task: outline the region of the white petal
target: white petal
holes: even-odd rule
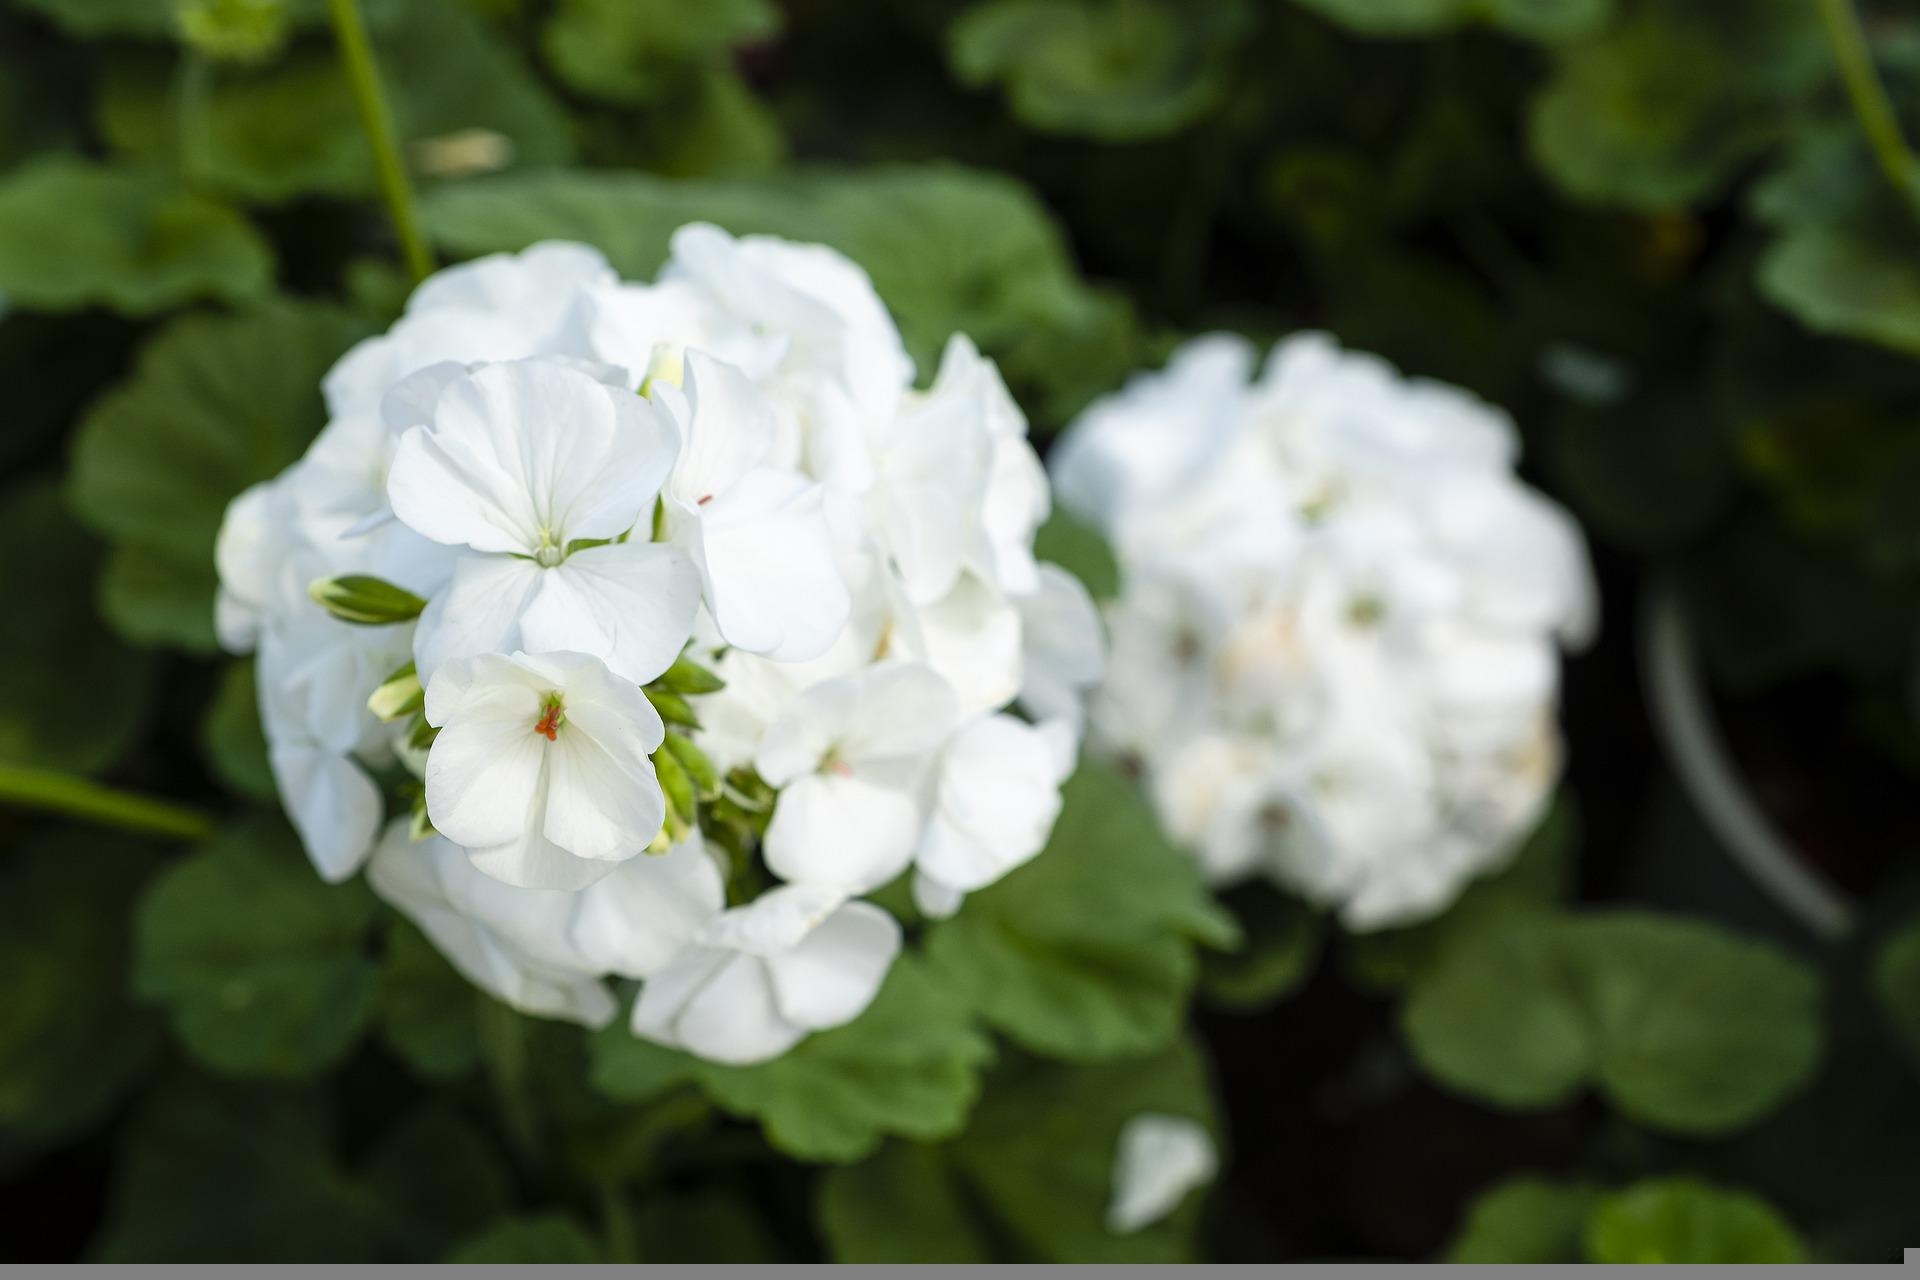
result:
[[[1058,566],[1044,562],[1037,567],[1038,591],[1014,599],[1020,618],[1022,642],[1022,682],[1019,695],[1021,706],[1036,719],[1064,719],[1076,725],[1083,719],[1086,694],[1101,681],[1105,667],[1105,637],[1099,614],[1089,592],[1079,579]]]
[[[901,928],[888,912],[866,902],[848,902],[824,920],[796,946],[767,960],[775,1004],[785,1019],[809,1030],[823,1030],[852,1021],[871,1004],[901,946]]]
[[[1192,1190],[1213,1181],[1219,1164],[1212,1139],[1203,1125],[1189,1118],[1155,1113],[1140,1113],[1129,1120],[1120,1134],[1114,1167],[1114,1188],[1106,1219],[1108,1230],[1119,1235],[1142,1230],[1172,1213]]]
[[[708,602],[722,636],[734,646],[784,662],[807,661],[825,654],[848,621],[852,601],[838,568],[819,487],[795,473],[757,467],[724,492],[700,513],[701,542],[708,586]]]
[[[862,676],[857,710],[840,737],[840,749],[846,760],[858,762],[874,762],[892,759],[918,760],[938,747],[952,731],[960,715],[952,687],[931,669],[911,663],[886,663],[871,669]]]
[[[571,721],[558,730],[556,741],[549,745],[548,805],[543,832],[549,840],[579,857],[601,860],[620,860],[638,856],[659,832],[665,816],[665,800],[650,761],[632,750],[609,750]]]
[[[578,906],[568,931],[571,942],[596,970],[631,978],[647,978],[671,962],[725,906],[724,882],[713,858],[706,850],[696,829],[689,838],[663,855],[636,857],[578,895]]]
[[[768,958],[795,947],[847,900],[847,890],[821,883],[795,883],[776,886],[760,894],[757,898],[710,921],[700,937],[700,944]]]
[[[428,813],[436,829],[458,844],[474,848],[490,847],[517,840],[527,832],[529,816],[548,788],[548,742],[534,728],[544,714],[537,694],[527,689],[494,690],[485,714],[457,717],[440,730],[429,752],[425,782]]]
[[[888,882],[905,868],[912,855],[922,819],[922,810],[911,794],[852,775],[825,774],[802,777],[780,792],[764,843],[768,867],[783,879],[843,886],[854,892],[865,892]]]
[[[799,1042],[807,1032],[784,1019],[776,1009],[764,963],[754,957],[696,947],[645,983],[633,1013],[634,1032],[716,1062],[744,1065],[779,1056]]]
[[[1059,728],[1036,728],[1003,714],[979,719],[956,734],[942,756],[935,810],[915,861],[926,874],[954,888],[970,892],[985,886],[1042,851],[1061,807],[1059,786],[1070,766],[1070,750],[1062,751]]]
[[[431,599],[419,619],[413,643],[417,670],[423,682],[430,682],[445,663],[477,655],[509,653],[525,647],[520,631],[520,621],[542,584],[544,571],[532,561],[509,557],[466,555],[456,563],[449,587]]]
[[[684,503],[696,507],[725,493],[765,459],[779,434],[778,411],[737,368],[699,351],[688,350],[685,359],[685,419],[682,425],[683,446],[672,477],[671,494]]]
[[[269,761],[282,802],[316,869],[327,883],[339,883],[351,877],[371,851],[384,809],[378,788],[352,757],[310,743],[275,744],[269,751]]]
[[[545,570],[537,593],[519,621],[520,636],[528,652],[570,650],[599,656],[618,675],[638,685],[651,681],[670,666],[690,637],[700,598],[700,577],[683,550],[664,544],[630,542],[610,544],[575,552],[556,567]]]

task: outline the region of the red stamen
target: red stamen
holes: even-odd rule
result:
[[[708,494],[697,499],[696,506],[705,506],[713,500],[714,495]]]
[[[535,732],[544,736],[550,741],[557,741],[557,730],[561,709],[558,700],[547,704],[543,717],[535,726]]]

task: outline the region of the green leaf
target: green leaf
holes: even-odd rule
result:
[[[1529,138],[1535,160],[1569,193],[1582,199],[1656,209],[1686,205],[1712,196],[1745,164],[1782,134],[1798,97],[1821,82],[1830,66],[1815,6],[1800,0],[1755,0],[1741,6],[1641,4],[1600,37],[1569,46],[1531,111]]]
[[[353,1045],[372,1010],[376,970],[366,951],[373,901],[361,884],[323,885],[280,818],[260,816],[240,819],[155,880],[140,906],[136,924],[135,991],[141,997],[166,1007],[175,1034],[200,1060],[225,1073],[290,1078],[317,1075],[339,1061]]]
[[[1001,82],[1016,116],[1039,131],[1117,141],[1166,135],[1193,123],[1217,106],[1228,88],[1232,49],[1252,20],[1248,5],[1236,0],[986,0],[966,10],[949,31],[948,54],[958,79],[974,88]]]
[[[480,1051],[475,1001],[483,998],[411,923],[396,915],[389,917],[386,954],[379,981],[379,1019],[381,1039],[422,1076],[435,1080],[461,1079],[470,1075],[479,1063]]]
[[[695,1081],[718,1106],[736,1115],[759,1119],[771,1144],[800,1160],[851,1161],[870,1153],[889,1133],[931,1141],[960,1131],[979,1089],[979,1071],[992,1056],[992,1044],[971,1026],[965,1009],[915,954],[900,955],[871,1007],[851,1024],[810,1036],[791,1052],[765,1063],[743,1067],[711,1063],[638,1039],[619,1022],[592,1037],[593,1081],[608,1097],[627,1102],[645,1101],[684,1081]]]
[[[111,765],[123,755],[144,722],[151,698],[153,667],[150,655],[128,651],[101,623],[93,610],[90,587],[99,557],[98,546],[71,522],[52,483],[34,482],[0,496],[0,543],[12,551],[0,560],[0,600],[14,621],[0,638],[0,760],[60,771],[91,773]]]
[[[1301,5],[1364,36],[1399,37],[1441,34],[1480,21],[1518,36],[1549,42],[1564,41],[1587,35],[1606,23],[1613,10],[1613,0],[1295,0]]]
[[[208,197],[178,190],[163,175],[52,155],[0,177],[0,293],[24,310],[68,311],[101,305],[131,316],[144,316],[204,297],[238,302],[266,291],[271,282],[274,262],[267,242],[233,209]]]
[[[35,1140],[55,1141],[75,1135],[98,1120],[150,1072],[160,1041],[158,1020],[126,998],[127,922],[140,885],[157,864],[153,848],[98,834],[65,830],[11,851],[0,873],[0,972],[7,974],[7,997],[0,1004],[0,1130]]]
[[[570,1216],[555,1212],[504,1218],[461,1244],[445,1257],[446,1262],[458,1264],[595,1264],[605,1262],[597,1242]]]
[[[133,375],[101,399],[79,428],[68,497],[80,519],[115,545],[102,585],[104,610],[119,631],[136,642],[173,644],[198,651],[213,650],[214,542],[227,503],[249,484],[270,478],[296,459],[323,422],[319,385],[323,373],[366,329],[351,315],[331,308],[277,301],[229,317],[187,316],[169,323],[145,348]]]
[[[319,44],[265,68],[219,66],[184,128],[179,118],[176,59],[150,55],[110,63],[98,104],[99,129],[118,151],[156,165],[178,160],[192,184],[250,202],[277,204],[308,194],[372,196],[376,174],[353,97],[333,47]],[[461,168],[450,156],[459,148],[436,145],[438,140],[483,134],[493,138],[486,150],[507,164],[534,167],[567,163],[572,157],[571,124],[519,56],[466,4],[395,4],[373,35],[397,130],[415,169],[429,176]]]
[[[1059,229],[1030,191],[1008,178],[947,165],[900,165],[851,171],[820,169],[764,180],[670,181],[634,173],[562,172],[484,178],[435,192],[424,203],[423,216],[436,241],[462,256],[520,249],[541,239],[564,238],[595,244],[626,277],[649,277],[665,261],[670,233],[689,220],[706,219],[739,234],[760,233],[828,244],[847,254],[870,274],[922,370],[931,371],[949,334],[963,331],[1000,363],[1022,405],[1055,423],[1119,379],[1132,362],[1138,343],[1132,312],[1118,297],[1089,288],[1073,271]]]
[[[1606,1198],[1594,1211],[1586,1233],[1587,1260],[1603,1264],[1755,1264],[1806,1262],[1806,1251],[1792,1227],[1766,1202],[1749,1193],[1719,1188],[1687,1177],[1644,1181]]]
[[[1152,1056],[1079,1066],[1015,1060],[993,1076],[973,1124],[953,1146],[954,1163],[1005,1229],[1039,1260],[1054,1262],[1177,1262],[1190,1260],[1203,1193],[1191,1194],[1171,1215],[1132,1234],[1116,1235],[1106,1227],[1120,1133],[1128,1121],[1145,1112],[1190,1118],[1219,1134],[1201,1052],[1184,1037]]]
[[[153,0],[14,0],[21,7],[38,11],[72,34],[81,37],[98,37],[116,35],[151,37],[171,36],[175,30],[174,5]]]
[[[1195,942],[1229,946],[1237,938],[1231,919],[1215,904],[1193,861],[1160,834],[1149,806],[1129,780],[1105,765],[1087,763],[1063,787],[1063,808],[1047,848],[1036,858],[967,900],[959,914],[929,930],[926,953],[943,980],[964,996],[987,1022],[1033,1052],[1079,1061],[1139,1054],[1167,1045],[1181,1026],[1198,970]]]
[[[1533,1176],[1520,1176],[1504,1182],[1478,1195],[1469,1209],[1465,1222],[1449,1247],[1445,1261],[1460,1264],[1527,1263],[1574,1263],[1582,1260],[1584,1235],[1590,1215],[1601,1194],[1591,1186],[1553,1181]]]
[[[725,65],[735,47],[774,36],[782,24],[781,11],[765,0],[562,0],[542,32],[542,46],[548,61],[565,84],[583,94],[629,105],[643,105],[675,95],[691,72]]]
[[[1700,921],[1630,912],[1605,912],[1576,917],[1518,910],[1489,918],[1473,931],[1450,939],[1435,965],[1417,978],[1402,1011],[1402,1024],[1416,1058],[1438,1081],[1505,1107],[1555,1106],[1589,1083],[1602,1089],[1623,1112],[1651,1126],[1682,1133],[1709,1134],[1735,1130],[1763,1116],[1809,1079],[1820,1051],[1819,985],[1807,966],[1770,946],[1738,938]]]
[[[1800,132],[1786,162],[1754,189],[1751,205],[1755,216],[1778,231],[1757,265],[1757,281],[1764,296],[1813,330],[1874,342],[1908,354],[1920,354],[1920,209],[1891,186],[1852,117]]]
[[[1106,1226],[1121,1130],[1143,1112],[1188,1117],[1218,1133],[1201,1053],[1183,1038],[1154,1055],[1089,1065],[1067,1065],[1016,1057],[995,1071],[973,1122],[962,1137],[941,1148],[892,1143],[861,1165],[831,1171],[820,1184],[819,1219],[832,1256],[838,1262],[1172,1262],[1190,1259],[1202,1196],[1190,1195],[1171,1215],[1132,1234],[1116,1235]]]
[[[254,664],[251,658],[228,663],[221,674],[215,696],[202,721],[200,739],[202,752],[216,778],[236,793],[248,799],[266,802],[275,800],[277,789],[268,760],[268,750],[261,724]]]
[[[945,1149],[892,1141],[862,1163],[832,1169],[821,1179],[817,1215],[833,1261],[845,1264],[904,1263],[980,1263],[994,1260],[967,1205]]]
[[[1920,922],[1912,922],[1882,943],[1874,964],[1873,985],[1883,1014],[1901,1044],[1916,1066],[1920,1068]]]
[[[428,1261],[505,1210],[507,1186],[495,1154],[471,1127],[447,1112],[429,1108],[406,1117],[382,1138],[359,1172],[343,1168],[335,1155],[331,1120],[319,1099],[303,1090],[183,1079],[159,1089],[124,1136],[103,1232],[90,1250],[95,1260],[108,1262],[359,1261]]]
[[[684,1193],[649,1193],[641,1201],[633,1218],[640,1257],[648,1264],[699,1263],[704,1264],[788,1261],[762,1214],[743,1195],[719,1190]]]

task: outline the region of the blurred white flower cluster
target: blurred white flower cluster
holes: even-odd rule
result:
[[[218,542],[220,635],[233,651],[256,651],[261,716],[281,797],[319,872],[337,882],[366,864],[375,890],[416,921],[468,978],[522,1010],[601,1026],[617,1014],[607,978],[644,979],[632,1013],[635,1033],[720,1061],[761,1061],[864,1010],[901,945],[893,917],[859,898],[912,868],[917,901],[937,915],[1041,850],[1077,745],[1076,691],[1099,675],[1098,630],[1078,582],[1033,560],[1033,534],[1049,509],[1048,481],[997,371],[964,337],[952,338],[930,389],[915,391],[913,362],[864,273],[830,249],[683,227],[656,283],[623,283],[594,249],[558,242],[445,270],[422,284],[393,329],[350,350],[324,380],[330,422],[299,463],[233,501]],[[412,794],[415,813],[386,822],[388,797]],[[1034,722],[1007,713],[1025,686]]]
[[[1107,676],[1090,706],[1092,748],[1137,768],[1167,828],[1222,886],[1260,876],[1339,912],[1348,927],[1371,930],[1435,914],[1474,876],[1502,864],[1541,816],[1561,768],[1557,712],[1560,646],[1584,643],[1596,625],[1596,598],[1582,536],[1567,514],[1515,478],[1518,437],[1506,416],[1457,388],[1402,377],[1384,362],[1311,333],[1280,342],[1256,375],[1257,352],[1241,339],[1213,335],[1188,343],[1167,365],[1090,408],[1061,441],[1051,461],[1058,500],[1106,534],[1124,575],[1121,593],[1105,610],[1111,648]]]

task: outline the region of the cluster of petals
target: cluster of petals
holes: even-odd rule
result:
[[[390,330],[349,350],[323,382],[330,422],[299,462],[233,501],[219,537],[217,628],[229,650],[254,653],[261,718],[282,800],[320,875],[338,882],[366,867],[375,890],[414,920],[466,977],[521,1010],[600,1026],[617,1016],[612,980],[640,980],[633,1031],[718,1061],[756,1062],[856,1016],[875,996],[901,944],[893,916],[858,898],[908,872],[921,909],[943,915],[1045,846],[1078,745],[1081,703],[1103,667],[1098,616],[1080,583],[1032,554],[1051,494],[1022,417],[991,362],[956,335],[924,390],[893,323],[861,269],[831,249],[685,226],[656,281],[623,282],[593,248],[555,242],[450,268],[423,283]],[[681,729],[724,775],[747,769],[773,796],[758,873],[735,866],[685,823],[674,827],[655,762],[668,730],[644,688],[684,657],[718,672],[726,687],[693,699],[700,727]],[[315,581],[374,577],[418,598],[418,616],[377,626],[339,620],[308,595]],[[377,719],[368,699],[409,662],[423,689],[422,724]],[[387,803],[409,785],[421,794],[432,831],[422,839]]]
[[[1104,609],[1110,644],[1106,677],[1089,705],[1089,747],[1138,771],[1167,829],[1221,886],[1263,877],[1368,929],[1410,922],[1440,911],[1470,879],[1502,864],[1541,816],[1561,769],[1557,711],[1561,647],[1583,644],[1596,625],[1596,597],[1582,537],[1567,514],[1515,477],[1518,438],[1509,418],[1458,388],[1403,377],[1377,357],[1343,351],[1324,335],[1305,334],[1280,342],[1258,369],[1258,352],[1238,337],[1204,336],[1084,413],[1051,458],[1055,493],[1062,505],[1106,534],[1122,570],[1122,591]]]

